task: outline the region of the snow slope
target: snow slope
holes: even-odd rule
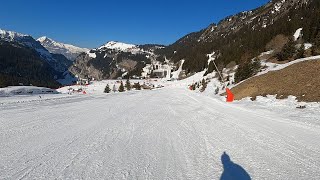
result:
[[[118,50],[123,51],[127,51],[131,49],[137,48],[137,46],[136,45],[123,43],[121,42],[111,41],[107,43],[99,48],[99,49],[103,49],[104,48]]]
[[[172,75],[172,79],[179,79],[179,76],[182,71],[183,63],[184,65],[185,60],[181,60],[180,65],[177,71],[175,71],[171,73]]]
[[[0,179],[219,179],[222,175],[239,174],[249,174],[252,179],[320,179],[320,125],[312,122],[320,122],[319,116],[308,124],[300,121],[300,117],[304,116],[300,109],[290,109],[283,115],[245,103],[228,104],[219,100],[190,91],[183,87],[173,85],[163,89],[156,90],[96,95],[61,95],[61,99],[54,95],[47,95],[47,101],[28,101],[20,103],[4,103],[0,105]],[[20,97],[10,97],[14,100],[21,101]]]

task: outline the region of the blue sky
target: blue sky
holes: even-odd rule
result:
[[[241,11],[253,9],[262,5],[270,0],[164,0],[11,0],[7,0],[0,3],[1,8],[0,13],[0,29],[11,30],[31,35],[35,38],[45,35],[57,41],[74,44],[79,46],[92,48],[100,46],[108,41],[113,40],[137,44],[153,43],[169,45],[190,32],[198,31],[203,28],[214,22],[216,23],[223,18]]]

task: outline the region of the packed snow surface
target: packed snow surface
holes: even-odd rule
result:
[[[154,90],[133,91],[121,93],[74,95],[62,94],[44,95],[41,99],[37,96],[17,96],[0,98],[0,153],[0,179],[221,179],[231,175],[238,177],[250,177],[254,179],[320,179],[320,119],[319,106],[315,105],[311,108],[301,109],[284,105],[263,107],[266,103],[259,101],[262,105],[248,101],[242,101],[229,104],[216,97],[189,91],[183,84],[194,80],[190,78],[180,82],[169,82],[165,88]]]

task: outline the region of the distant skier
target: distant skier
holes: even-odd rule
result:
[[[39,96],[40,100],[42,98],[40,94]]]

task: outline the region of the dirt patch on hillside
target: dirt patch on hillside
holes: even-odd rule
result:
[[[299,101],[314,102],[320,102],[320,60],[312,60],[294,64],[284,69],[277,71],[272,71],[266,74],[260,76],[254,77],[232,88],[236,101],[246,97],[253,97],[254,100],[256,96],[277,95],[277,98],[285,98],[291,95],[296,96]]]

